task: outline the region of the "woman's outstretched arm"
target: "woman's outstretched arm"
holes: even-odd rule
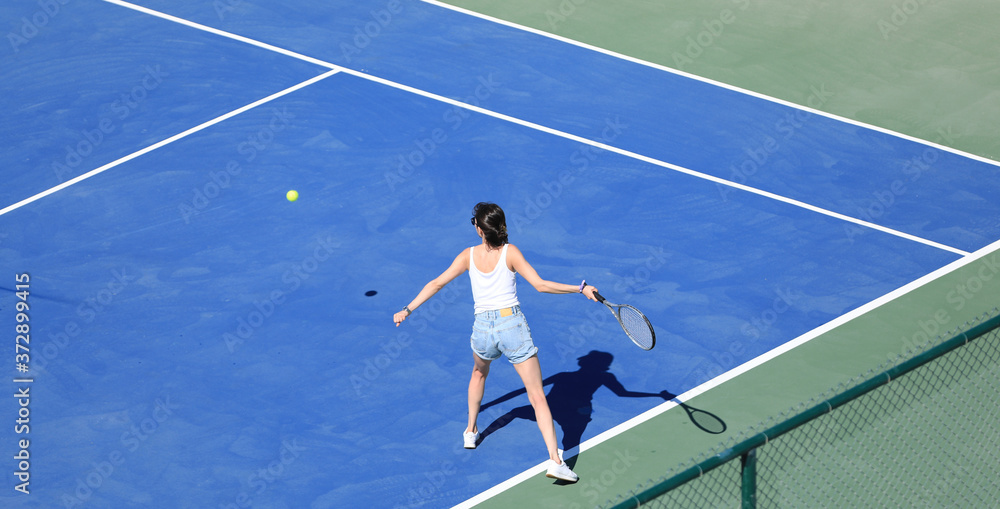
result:
[[[535,270],[527,261],[519,249],[514,246],[515,245],[508,245],[507,258],[508,262],[515,272],[519,273],[530,284],[539,292],[556,294],[577,293],[581,291],[580,285],[575,285],[559,283],[542,279]],[[589,299],[596,301],[594,293],[598,289],[590,285],[586,285],[583,290],[584,295]]]
[[[465,249],[457,256],[451,265],[440,275],[426,284],[414,299],[402,310],[394,314],[394,321],[397,327],[415,310],[439,291],[450,282],[469,268],[469,249]]]

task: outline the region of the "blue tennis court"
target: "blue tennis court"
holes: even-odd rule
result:
[[[17,291],[29,291],[31,341],[23,362],[8,358],[12,390],[30,386],[30,431],[11,433],[20,403],[10,397],[3,403],[4,449],[17,454],[17,440],[30,439],[30,495],[8,488],[0,498],[4,507],[449,507],[460,503],[542,462],[546,454],[515,371],[499,362],[490,375],[480,427],[494,426],[476,451],[462,449],[473,298],[465,277],[456,280],[397,330],[390,317],[478,237],[468,223],[473,204],[488,200],[504,206],[513,242],[545,279],[576,283],[585,278],[610,299],[642,308],[657,330],[658,347],[648,353],[632,346],[605,308],[577,296],[540,295],[522,282],[521,301],[553,390],[588,410],[556,421],[566,455],[575,457],[580,444],[664,402],[657,392],[683,393],[1000,239],[997,167],[991,161],[442,7],[419,1],[292,2],[51,2],[0,6],[13,34],[4,53],[0,110],[4,111],[0,232],[4,321],[14,330]],[[817,102],[834,93],[816,84]],[[27,290],[14,277],[30,274]]]

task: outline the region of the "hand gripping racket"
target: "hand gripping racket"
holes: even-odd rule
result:
[[[631,305],[623,304],[616,304],[607,302],[605,298],[595,291],[594,295],[597,300],[609,308],[628,336],[636,345],[645,350],[651,350],[655,345],[655,334],[653,328],[647,318],[637,309]]]

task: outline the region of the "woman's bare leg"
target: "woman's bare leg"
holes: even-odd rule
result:
[[[467,433],[473,433],[478,432],[477,423],[478,415],[484,393],[485,385],[485,381],[488,375],[491,361],[483,360],[473,352],[474,362],[474,366],[468,389],[468,426],[466,430]]]
[[[540,366],[537,356],[533,356],[528,359],[513,366],[522,379],[530,402],[534,410],[537,423],[542,435],[551,460],[558,464],[562,462],[558,455],[556,434],[553,419],[544,392]]]

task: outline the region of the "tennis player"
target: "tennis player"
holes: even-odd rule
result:
[[[469,271],[475,304],[475,318],[471,339],[474,365],[468,391],[468,425],[463,435],[465,449],[475,449],[480,436],[477,421],[491,362],[504,354],[521,378],[548,451],[547,477],[575,483],[579,477],[561,460],[553,420],[545,395],[537,352],[517,297],[516,277],[518,273],[539,292],[558,294],[582,293],[591,300],[597,301],[593,293],[598,290],[584,281],[578,285],[563,284],[542,279],[527,261],[518,248],[509,243],[504,212],[497,204],[482,202],[475,206],[471,220],[481,240],[481,244],[463,250],[443,273],[428,283],[410,303],[393,316],[397,327],[415,310],[463,272]]]

